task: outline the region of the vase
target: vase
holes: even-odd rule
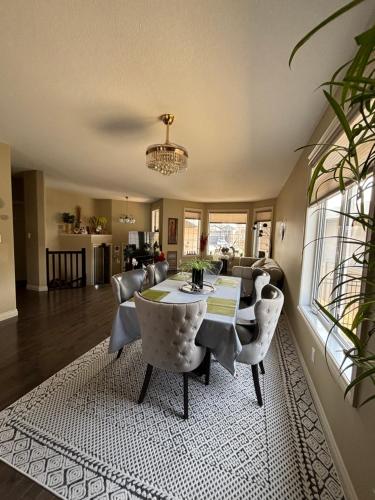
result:
[[[201,289],[203,288],[203,270],[192,269],[192,282],[196,285]]]

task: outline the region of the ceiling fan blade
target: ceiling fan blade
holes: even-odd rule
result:
[[[143,117],[130,116],[122,115],[112,116],[103,118],[98,120],[96,124],[96,129],[100,132],[111,135],[137,134],[144,131],[157,122],[157,118]]]

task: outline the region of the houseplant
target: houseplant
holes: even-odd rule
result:
[[[209,270],[213,267],[211,261],[199,258],[194,258],[181,264],[181,268],[183,271],[187,271],[192,273],[192,282],[200,288],[203,289],[203,276],[205,270]]]
[[[356,248],[349,258],[342,258],[333,270],[321,279],[319,286],[328,275],[335,273],[340,277],[340,286],[333,288],[329,304],[323,304],[316,300],[316,305],[332,326],[330,332],[337,328],[350,342],[352,347],[344,352],[352,367],[357,367],[356,375],[346,389],[345,396],[362,381],[367,380],[375,386],[375,354],[370,346],[371,337],[375,331],[375,221],[372,207],[366,208],[365,200],[366,191],[374,187],[375,137],[375,25],[371,28],[355,37],[357,51],[353,58],[336,70],[330,81],[322,84],[324,95],[347,141],[347,146],[330,143],[309,145],[304,147],[323,146],[326,150],[313,169],[308,192],[309,201],[312,200],[317,187],[321,182],[334,181],[341,192],[346,190],[349,183],[356,186],[355,210],[348,207],[343,211],[335,211],[367,231],[367,237],[360,240],[341,235],[344,244],[354,244]],[[300,40],[293,50],[289,61],[290,65],[298,50],[316,33],[332,21],[363,2],[365,0],[353,0],[327,18]],[[348,293],[342,290],[342,283],[356,284],[355,288],[356,292]],[[353,271],[356,265],[364,268],[364,273],[360,275]],[[349,327],[347,323],[347,313],[355,310]],[[365,404],[375,399],[374,393],[360,403]],[[334,307],[342,312],[337,315],[331,314]],[[367,152],[363,161],[364,148]]]
[[[90,223],[93,228],[95,233],[99,234],[103,234],[107,223],[107,218],[103,216],[92,216],[90,219]]]
[[[73,225],[75,221],[75,215],[67,212],[65,212],[61,214],[61,217],[64,224],[65,225],[64,230],[67,233],[71,233],[72,231],[72,225]]]

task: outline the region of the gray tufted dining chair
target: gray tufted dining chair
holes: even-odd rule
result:
[[[259,407],[263,404],[259,381],[258,366],[260,367],[262,375],[264,372],[263,361],[267,353],[275,331],[284,301],[284,295],[278,288],[268,283],[262,290],[260,300],[254,305],[255,323],[246,325],[242,324],[236,324],[236,330],[242,345],[242,349],[235,361],[251,365],[252,372],[255,390]]]
[[[148,286],[151,287],[167,279],[167,274],[169,267],[169,263],[166,261],[162,261],[154,264],[149,264],[146,269],[147,271],[147,278]]]
[[[155,268],[155,277],[154,281],[155,285],[167,279],[167,275],[169,267],[169,265],[168,261],[164,260],[165,261],[161,261],[154,264]]]
[[[254,312],[254,307],[257,302],[261,299],[261,294],[263,289],[270,281],[270,274],[258,268],[253,270],[253,276],[254,284],[249,306],[245,308],[239,309],[237,313],[236,322],[240,324],[247,324],[255,319]]]
[[[142,290],[146,275],[146,271],[142,269],[137,269],[113,275],[111,278],[111,282],[114,295],[116,300],[119,305],[133,297],[134,293]],[[119,358],[122,352],[123,348],[118,351],[117,359]]]
[[[206,348],[195,344],[195,339],[207,309],[206,301],[201,301],[185,304],[162,303],[146,299],[139,294],[135,292],[136,311],[140,327],[142,342],[142,350],[143,358],[147,365],[145,377],[138,403],[142,403],[146,394],[152,373],[154,367],[165,370],[183,374],[184,400],[184,419],[188,419],[188,373],[196,369],[204,360],[206,353]],[[208,377],[209,364],[205,375]]]

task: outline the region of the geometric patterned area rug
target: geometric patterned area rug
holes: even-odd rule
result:
[[[308,387],[284,318],[282,315],[265,362],[266,373],[261,379],[264,406],[260,408],[256,402],[250,366],[238,364],[236,376],[232,376],[218,363],[211,363],[210,385],[206,386],[198,379],[192,378],[189,384],[189,418],[186,422],[181,418],[183,402],[182,376],[155,370],[144,403],[138,406],[137,402],[145,371],[140,341],[127,345],[118,361],[108,353],[108,340],[103,342],[0,413],[0,458],[63,499],[130,500],[142,498],[153,499],[262,499],[266,500],[295,499],[344,499],[343,494]]]

